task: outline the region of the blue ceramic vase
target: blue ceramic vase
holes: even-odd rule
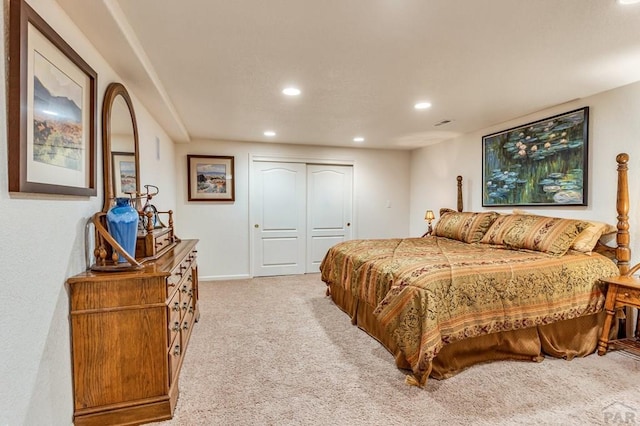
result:
[[[111,235],[130,256],[135,257],[135,250],[137,235],[137,229],[139,217],[138,213],[135,208],[131,205],[131,199],[123,197],[121,198],[116,198],[116,205],[109,210],[106,215],[108,231]],[[118,262],[126,262],[126,260],[120,253]]]

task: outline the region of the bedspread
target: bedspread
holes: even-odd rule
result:
[[[531,327],[592,314],[603,310],[604,298],[598,278],[619,275],[615,262],[595,253],[590,255],[574,252],[558,257],[538,252],[510,249],[484,244],[469,244],[441,237],[375,240],[352,240],[338,244],[330,249],[320,266],[323,281],[340,285],[355,297],[375,307],[374,314],[386,332],[391,336],[411,368],[419,386],[425,383],[431,369],[431,362],[444,345],[463,339],[491,333]]]

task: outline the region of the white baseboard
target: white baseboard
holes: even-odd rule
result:
[[[235,275],[215,276],[199,276],[198,278],[200,282],[212,281],[231,280],[249,279],[254,278],[252,275],[246,274],[239,275]],[[316,272],[307,272],[303,274],[298,275],[307,275],[320,274],[320,270]]]
[[[243,275],[238,275],[216,276],[199,276],[198,279],[201,282],[210,281],[231,280],[247,279],[252,278],[252,276],[247,274],[241,274]]]

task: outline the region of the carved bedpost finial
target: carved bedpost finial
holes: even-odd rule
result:
[[[458,175],[457,178],[457,208],[458,212],[462,212],[463,210],[462,186],[462,180],[463,180],[462,176]]]
[[[617,161],[619,165],[628,163],[629,157],[630,156],[626,153],[621,153],[616,156],[616,161]]]
[[[628,165],[629,155],[626,153],[621,153],[616,156],[618,176],[618,182],[617,201],[616,205],[618,216],[616,242],[617,240],[616,257],[619,269],[621,274],[626,274],[629,269],[629,263],[631,256],[631,251],[629,247],[629,224],[628,220],[629,204],[628,181]]]

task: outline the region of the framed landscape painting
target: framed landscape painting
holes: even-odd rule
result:
[[[11,0],[10,2],[8,136],[9,191],[91,196],[96,194],[96,89],[97,73],[23,0]]]
[[[216,156],[188,155],[188,201],[235,201],[234,188],[234,157],[230,156]]]
[[[587,205],[588,126],[589,107],[582,108],[485,136],[482,139],[483,162],[482,166],[483,180],[482,206],[550,206]]]
[[[116,197],[128,197],[130,193],[136,193],[136,177],[135,154],[126,152],[112,152],[112,168],[113,182],[114,186],[113,191]]]

